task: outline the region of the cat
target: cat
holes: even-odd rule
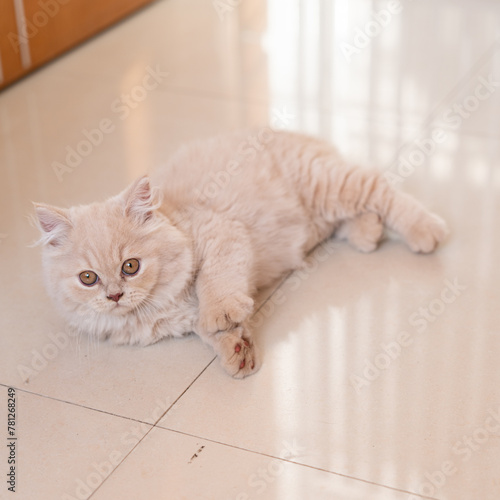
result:
[[[178,150],[164,167],[137,180],[120,194],[103,202],[64,209],[35,202],[36,221],[39,228],[46,289],[73,329],[116,343],[147,345],[169,336],[179,336],[194,332],[213,348],[225,371],[234,377],[241,378],[256,372],[260,366],[260,359],[249,324],[257,290],[270,284],[285,273],[300,267],[306,254],[319,243],[335,233],[363,252],[375,251],[383,235],[385,225],[399,233],[413,252],[431,253],[447,234],[446,224],[410,196],[396,190],[379,171],[371,171],[352,166],[327,142],[297,133],[262,129],[225,135],[186,145]]]

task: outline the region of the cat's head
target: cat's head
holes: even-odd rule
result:
[[[192,271],[192,253],[190,245],[185,236],[159,210],[160,205],[147,177],[142,177],[122,193],[101,203],[63,209],[41,204],[35,204],[36,217],[42,237],[44,278],[47,290],[63,313],[74,323],[89,317],[101,317],[110,319],[131,314],[148,317],[148,310],[174,300],[190,280]]]

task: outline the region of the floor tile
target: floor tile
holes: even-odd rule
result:
[[[128,499],[147,498],[154,500],[163,498],[217,500],[244,500],[257,499],[268,500],[285,498],[291,500],[309,498],[335,500],[358,499],[403,500],[407,498],[407,494],[386,488],[294,464],[287,459],[301,453],[300,443],[283,441],[279,457],[260,455],[197,438],[155,428],[140,444],[121,466],[96,492],[91,500],[102,500],[112,498]],[[132,476],[136,479],[132,485],[127,479]]]
[[[63,499],[68,500],[88,498],[94,491],[137,444],[149,430],[150,426],[85,408],[16,390],[15,395],[16,423],[14,427],[17,440],[12,441],[12,436],[7,437],[9,444],[15,443],[13,447],[9,448],[9,457],[15,460],[15,494],[7,490],[8,484],[3,479],[0,494],[1,499],[13,498],[24,500],[38,499],[43,500]],[[1,400],[2,427],[7,433],[7,387],[0,386]],[[8,460],[2,460],[2,476],[5,477],[7,473]],[[10,454],[11,448],[15,455]]]

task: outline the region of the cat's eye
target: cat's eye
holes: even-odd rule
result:
[[[80,272],[79,278],[82,283],[87,286],[92,286],[97,283],[98,279],[98,275],[95,272],[91,271],[85,271],[81,273]]]
[[[127,275],[134,275],[139,271],[140,265],[139,260],[137,259],[128,259],[123,263],[122,268],[122,272]]]

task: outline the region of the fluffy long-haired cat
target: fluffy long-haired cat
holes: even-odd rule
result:
[[[225,370],[232,376],[241,378],[258,371],[259,357],[249,326],[256,290],[269,284],[284,273],[300,266],[308,251],[335,232],[340,233],[356,248],[365,252],[373,251],[382,237],[384,224],[398,232],[414,252],[432,252],[447,233],[445,224],[413,198],[394,189],[379,172],[356,168],[344,162],[332,146],[322,141],[298,134],[265,129],[258,132],[242,132],[188,145],[180,149],[152,179],[143,176],[120,194],[100,203],[63,209],[35,203],[43,250],[45,280],[49,293],[72,327],[101,339],[108,338],[117,343],[148,345],[166,337],[194,332],[213,348]]]

